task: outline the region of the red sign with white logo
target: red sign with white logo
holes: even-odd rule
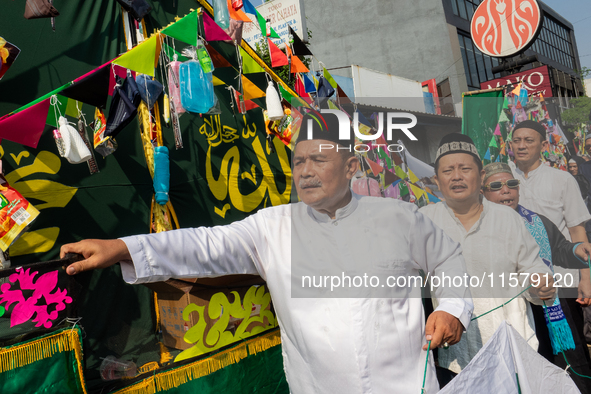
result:
[[[542,13],[536,0],[484,0],[475,11],[471,23],[471,32],[472,40],[479,50],[490,56],[497,57],[506,57],[514,55],[523,51],[530,45],[536,36],[542,21]]]
[[[516,86],[517,84],[522,83],[522,87],[527,89],[529,95],[540,93],[545,97],[552,97],[553,95],[550,80],[548,66],[542,66],[536,68],[501,78],[496,79],[481,83],[481,89],[488,89],[500,87],[507,85],[512,85]]]

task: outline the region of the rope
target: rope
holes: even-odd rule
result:
[[[426,358],[424,372],[423,381],[422,385],[421,394],[425,392],[425,387],[426,377],[428,366],[428,362],[431,344],[431,339],[428,343],[428,346]]]
[[[473,321],[494,311],[506,305],[518,297],[526,291],[530,289],[533,285],[532,283],[530,286],[529,286],[518,294],[506,302],[478,316],[471,319],[471,321]]]

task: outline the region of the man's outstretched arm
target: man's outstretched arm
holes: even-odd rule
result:
[[[194,228],[175,230],[161,233],[128,237],[115,240],[87,240],[72,244],[63,245],[61,255],[68,253],[77,253],[84,256],[83,260],[70,266],[67,272],[73,274],[92,269],[106,268],[120,261],[124,280],[132,284],[165,280],[172,278],[215,277],[232,274],[257,274],[265,278],[261,262],[261,254],[266,254],[269,248],[264,231],[266,226],[278,222],[272,220],[268,221],[255,218],[256,214],[243,220],[224,226]]]

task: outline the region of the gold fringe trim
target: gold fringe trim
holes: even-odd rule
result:
[[[160,364],[164,365],[173,359],[172,355],[165,345],[161,342],[159,342],[160,352]]]
[[[154,301],[154,305],[156,321],[156,332],[157,334],[159,330],[161,325],[161,318],[159,310],[159,304],[157,294],[156,292],[153,292]]]
[[[159,368],[159,366],[158,362],[152,361],[153,362],[149,362],[143,365],[137,369],[137,375],[143,374],[148,372],[153,371]]]
[[[281,344],[281,339],[280,332],[281,331],[277,330],[258,338],[251,343],[248,343],[248,351],[249,355],[254,355],[265,351],[272,347],[276,346]]]
[[[173,389],[191,381],[208,375],[222,369],[227,366],[237,363],[249,355],[253,355],[264,351],[281,343],[280,334],[279,329],[262,336],[245,342],[234,348],[228,349],[202,360],[149,377],[140,382],[116,392],[119,394],[154,394],[159,392]]]
[[[66,329],[64,331],[20,345],[0,349],[0,373],[2,373],[26,366],[38,361],[52,357],[53,355],[67,351],[74,351],[75,355],[77,368],[83,393],[87,394],[82,367],[82,351],[79,338],[78,331],[74,329]]]

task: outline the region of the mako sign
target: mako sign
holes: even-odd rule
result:
[[[539,93],[546,97],[553,96],[552,87],[550,83],[549,71],[548,66],[542,66],[527,71],[514,74],[501,78],[496,79],[481,83],[481,89],[488,89],[500,87],[508,85],[516,85],[522,82],[522,87],[528,90],[528,95],[531,95]]]
[[[362,134],[359,130],[359,116],[357,111],[353,116],[353,131],[356,137],[363,141],[376,141],[385,134],[385,139],[390,142],[393,138],[393,130],[401,130],[410,140],[417,141],[417,138],[411,133],[410,129],[416,125],[418,121],[415,115],[410,113],[396,112],[389,112],[384,116],[383,112],[378,113],[378,129],[376,133],[371,135]],[[344,141],[351,141],[351,123],[347,114],[340,110],[320,109],[322,115],[330,114],[337,117],[339,126],[339,140]],[[361,152],[368,152],[372,147],[364,143],[336,146],[337,151],[342,150]],[[307,138],[309,140],[313,139],[313,119],[308,119],[306,126]],[[391,152],[399,152],[404,149],[402,145],[398,144],[386,145],[387,150]],[[336,147],[331,144],[321,144],[320,150],[334,149]],[[395,119],[406,119],[411,122],[402,123],[394,122]]]

